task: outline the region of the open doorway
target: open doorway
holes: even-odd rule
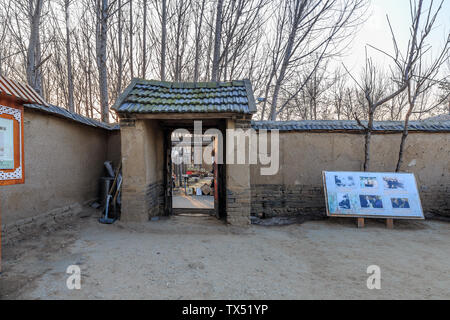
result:
[[[209,154],[204,150],[211,145],[212,141],[210,136],[203,137],[202,141],[198,142],[194,141],[191,135],[187,136],[173,132],[171,136],[172,150],[171,149],[172,163],[172,208],[176,211],[182,212],[182,210],[194,213],[214,213],[214,177],[213,152]],[[205,155],[202,159],[201,163],[195,163],[194,158],[194,150],[197,143],[200,143],[201,150]]]
[[[217,137],[213,135],[202,134],[201,139],[195,139],[192,130],[186,130],[182,133],[173,130],[169,130],[166,135],[166,208],[169,215],[179,215],[202,216],[208,215],[215,216],[220,219],[226,219],[225,198],[226,200],[224,175],[225,165],[216,163],[216,156],[219,152],[219,148],[223,148],[223,143],[219,144]],[[200,161],[198,155],[199,151],[201,155]]]

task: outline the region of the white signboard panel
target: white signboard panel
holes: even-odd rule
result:
[[[384,217],[402,219],[424,219],[424,217],[416,182],[414,175],[406,173],[379,173],[357,172],[323,172],[324,185],[327,205],[327,212],[329,216],[338,216],[375,218],[380,217]]]
[[[14,126],[13,120],[9,119],[0,118],[0,169],[14,169],[14,141],[13,124]]]

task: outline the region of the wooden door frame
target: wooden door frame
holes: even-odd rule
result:
[[[165,215],[170,216],[174,215],[173,204],[172,187],[167,184],[171,182],[171,175],[172,161],[171,157],[172,147],[172,137],[173,128],[168,127],[164,129],[164,165],[163,169],[164,181],[164,211]],[[218,207],[214,206],[214,210],[216,213],[216,217],[221,220],[226,220],[227,215],[226,208],[226,165],[224,164],[218,164],[218,175],[219,181],[218,186],[219,192]],[[223,137],[222,154],[225,163],[226,153],[226,120],[220,122],[217,127],[222,133]],[[168,150],[170,145],[170,155]],[[185,129],[190,129],[187,126]],[[171,194],[169,196],[169,189]],[[170,166],[168,162],[168,161],[170,161]],[[170,179],[168,178],[170,173]]]
[[[173,205],[172,196],[173,192],[172,187],[172,167],[171,150],[172,152],[171,140],[172,130],[164,129],[164,158],[163,175],[164,179],[163,183],[164,193],[164,214],[167,216],[171,216],[173,212]]]

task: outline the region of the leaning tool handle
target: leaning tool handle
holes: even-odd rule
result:
[[[109,195],[107,197],[107,201],[105,211],[105,219],[108,219],[108,215],[109,207],[110,198],[113,196]]]
[[[118,183],[117,182],[117,187],[116,192],[113,199],[113,204],[115,205],[117,200],[118,194],[119,194],[122,183],[123,178],[121,176]]]
[[[115,178],[111,187],[109,191],[108,195],[112,195],[113,193],[113,191],[116,185],[119,174],[121,169],[122,164],[121,162],[116,170]]]

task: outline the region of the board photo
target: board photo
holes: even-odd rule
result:
[[[323,172],[323,177],[327,216],[349,217],[380,218],[417,219],[424,219],[423,211],[415,178],[413,174],[405,173],[338,172]]]

